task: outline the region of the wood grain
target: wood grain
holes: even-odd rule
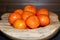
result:
[[[51,12],[50,11],[50,15],[51,23],[45,27],[41,27],[36,29],[31,29],[23,30],[19,30],[12,27],[14,26],[11,26],[8,22],[8,20],[7,20],[3,19],[5,20],[0,20],[0,30],[5,34],[12,39],[21,40],[47,40],[54,36],[58,31],[59,29],[60,23],[58,19],[58,16],[55,14]],[[7,16],[6,18],[8,18]],[[57,17],[57,21],[56,19]],[[54,17],[55,17],[55,18],[54,19]]]
[[[0,30],[8,36],[15,39],[15,38],[18,39],[27,39],[25,40],[32,39],[48,39],[54,36],[57,32],[59,30],[60,22],[58,22],[52,23],[45,27],[42,27],[37,29],[33,29],[29,30],[31,29],[25,30],[19,30],[14,28],[10,25],[6,24],[2,21],[5,21],[3,20],[0,21],[1,22],[3,23],[0,23]],[[7,22],[6,19],[5,22]],[[4,24],[6,25],[3,25]]]

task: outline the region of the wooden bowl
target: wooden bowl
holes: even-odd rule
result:
[[[6,34],[8,37],[10,37],[11,39],[14,39],[14,40],[39,40],[40,39],[40,40],[46,40],[49,39],[54,36],[58,32],[59,29],[60,23],[57,17],[57,20],[53,19],[53,17],[56,17],[56,14],[50,12],[50,19],[51,19],[51,23],[45,27],[41,27],[36,29],[19,30],[12,27],[8,22],[7,20],[2,20],[0,21],[0,29],[3,33]],[[53,20],[52,20],[53,19]]]
[[[1,17],[2,20],[8,20],[9,14],[11,13],[4,13]]]

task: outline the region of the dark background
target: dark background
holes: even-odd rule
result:
[[[60,0],[0,0],[0,16],[4,14],[5,13],[14,11],[15,9],[22,8],[23,10],[23,7],[27,4],[31,4],[36,6],[37,8],[38,9],[42,7],[44,7],[48,9],[48,10],[56,13],[59,17],[60,20]],[[60,38],[60,31],[52,38],[50,39],[52,40],[59,40]],[[0,39],[8,40],[10,38],[5,37],[2,33],[3,32],[0,32],[0,36],[1,34]],[[0,19],[1,19],[1,18],[0,17]]]
[[[29,4],[36,5],[38,7],[36,8],[44,7],[50,10],[50,11],[59,12],[60,10],[60,1],[58,0],[0,0],[0,12],[3,12],[1,11],[6,12],[8,12],[6,11],[10,12],[17,8],[23,8],[24,5]]]
[[[0,16],[5,13],[7,12],[11,12],[15,10],[15,9],[22,8],[23,10],[24,5],[29,4],[35,5],[38,9],[42,7],[44,7],[48,9],[49,11],[56,12],[56,14],[60,15],[60,0],[0,0]],[[59,19],[60,19],[60,18],[59,17]]]

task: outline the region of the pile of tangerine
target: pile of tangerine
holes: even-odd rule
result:
[[[36,7],[37,6],[31,5],[26,5],[22,11],[22,9],[18,9],[14,10],[14,12],[9,15],[8,20],[10,24],[12,24],[13,27],[17,29],[33,29],[38,28],[42,26],[43,26],[43,27],[48,25],[49,24],[50,24],[49,11],[45,8],[40,8],[38,11]]]

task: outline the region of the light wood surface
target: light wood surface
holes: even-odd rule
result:
[[[1,21],[0,26],[0,30],[5,34],[10,37],[14,39],[16,38],[17,39],[27,39],[25,40],[32,39],[48,39],[54,36],[57,32],[59,30],[60,22],[58,22],[52,23],[47,26],[42,28],[43,27],[41,27],[37,29],[33,29],[29,30],[31,29],[26,30],[22,30],[14,29],[11,25],[7,25],[10,24],[6,21],[8,20],[1,20],[0,23]],[[4,23],[4,21],[5,21],[5,22]],[[5,23],[6,22],[8,23]]]
[[[0,30],[5,34],[12,39],[17,40],[47,40],[54,36],[58,31],[59,29],[60,23],[58,19],[58,16],[55,14],[50,12],[50,15],[51,23],[45,27],[41,27],[36,29],[30,29],[24,30],[20,30],[13,28],[14,27],[10,25],[8,21],[9,20],[0,20]],[[6,18],[8,18],[7,16]]]

